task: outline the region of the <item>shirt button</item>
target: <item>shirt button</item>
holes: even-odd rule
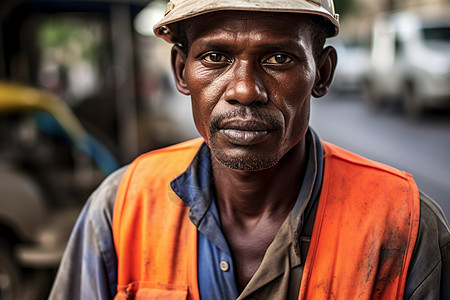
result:
[[[223,272],[227,272],[229,269],[229,263],[226,261],[221,261],[220,264],[220,268]]]

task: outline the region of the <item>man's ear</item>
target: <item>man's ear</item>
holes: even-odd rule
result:
[[[185,95],[190,95],[190,91],[186,82],[185,77],[186,60],[187,58],[185,53],[181,47],[177,45],[173,45],[171,53],[171,58],[172,70],[175,80],[176,86],[179,92]]]
[[[331,85],[337,63],[337,55],[336,51],[333,47],[329,46],[323,50],[321,54],[317,65],[316,78],[314,86],[312,91],[312,95],[316,98],[319,98],[325,95],[328,91]]]

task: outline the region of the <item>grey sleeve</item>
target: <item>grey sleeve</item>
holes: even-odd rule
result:
[[[117,275],[117,261],[112,234],[112,215],[117,189],[126,168],[122,168],[108,177],[89,198],[76,223],[68,243],[57,273],[49,298],[53,300],[66,299],[111,299],[116,295]]]
[[[448,223],[442,211],[436,203],[423,193],[420,194],[421,202],[420,206],[421,212],[418,236],[409,268],[405,289],[404,299],[418,299],[423,300],[450,299],[450,235]]]

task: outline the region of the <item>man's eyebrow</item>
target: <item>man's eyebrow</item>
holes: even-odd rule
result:
[[[225,43],[216,41],[212,41],[209,39],[205,39],[203,42],[202,40],[200,44],[202,48],[219,49],[224,49],[231,48],[234,46],[229,44],[231,43]]]

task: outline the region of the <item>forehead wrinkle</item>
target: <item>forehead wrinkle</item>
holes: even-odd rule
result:
[[[272,44],[281,43],[288,45],[291,43],[300,44],[304,48],[309,48],[310,36],[311,31],[308,24],[303,17],[298,15],[276,14],[268,14],[252,12],[235,12],[228,14],[218,12],[199,17],[193,20],[189,27],[188,32],[192,42],[208,43],[208,39],[214,43],[219,42],[223,38],[225,42],[245,47],[251,44],[264,46],[272,43],[268,38],[273,39]],[[276,39],[280,36],[280,32],[286,38],[285,41]]]
[[[264,38],[264,34],[269,33],[269,35],[271,31],[277,32],[276,31],[284,28],[286,20],[276,15],[266,16],[268,15],[258,15],[250,17],[236,15],[238,16],[233,16],[226,19],[221,22],[216,24],[215,28],[234,34],[238,37],[242,36],[246,37],[249,32],[251,37],[255,40],[261,40]],[[274,19],[279,19],[279,22],[273,23],[268,21]],[[259,24],[272,24],[269,26],[262,26]],[[234,23],[238,21],[238,24]]]
[[[305,49],[310,49],[311,47],[308,39],[304,36],[300,35],[300,36],[293,34],[292,37],[279,37],[268,39],[264,33],[257,31],[253,31],[247,34],[233,30],[221,30],[217,31],[213,31],[210,33],[204,34],[200,37],[196,38],[196,43],[203,45],[203,47],[219,50],[236,51],[244,49],[256,49],[256,51],[296,51],[300,48]]]

